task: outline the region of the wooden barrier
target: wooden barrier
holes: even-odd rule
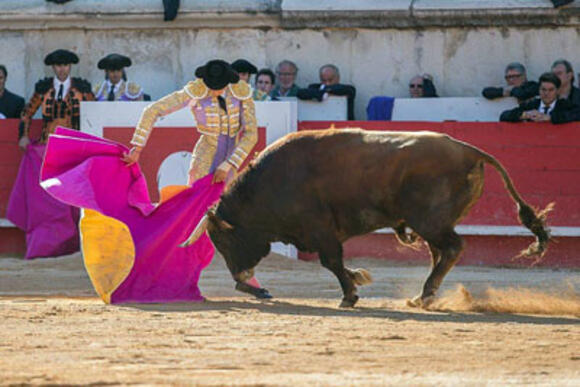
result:
[[[12,187],[18,172],[23,153],[18,147],[17,138],[19,120],[0,120],[0,189],[0,256],[23,256],[25,249],[25,234],[5,218],[6,210]],[[191,152],[199,136],[194,127],[159,127],[151,134],[151,146],[146,147],[141,156],[140,165],[147,179],[150,196],[153,202],[158,200],[157,172],[163,160],[173,152],[182,151]],[[103,132],[104,137],[128,145],[134,131],[133,127],[104,127]],[[266,146],[266,133],[264,128],[258,128],[258,142],[251,153],[253,157]],[[42,124],[41,120],[33,120],[31,126],[31,138],[39,138]],[[247,159],[244,166],[251,160]]]

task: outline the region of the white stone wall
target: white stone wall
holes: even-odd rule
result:
[[[192,78],[196,67],[215,57],[232,60],[242,57],[252,61],[256,66],[274,68],[278,61],[287,58],[295,61],[300,69],[297,82],[301,87],[318,80],[318,67],[326,63],[334,63],[340,68],[342,81],[357,86],[356,115],[360,120],[366,117],[365,109],[369,98],[376,95],[407,96],[408,81],[414,74],[426,72],[433,74],[438,93],[442,96],[479,96],[483,86],[503,84],[503,69],[508,62],[520,61],[527,66],[530,78],[537,78],[556,58],[567,58],[580,71],[579,30],[575,16],[536,26],[537,14],[528,25],[520,20],[514,27],[494,25],[491,13],[489,26],[466,25],[467,15],[458,17],[456,12],[428,8],[432,2],[423,1],[423,17],[431,15],[432,21],[413,28],[412,18],[401,28],[387,27],[383,28],[357,21],[347,28],[322,28],[306,16],[317,14],[308,11],[300,1],[286,1],[287,11],[296,15],[285,18],[283,9],[276,13],[268,12],[264,1],[246,1],[241,3],[247,10],[234,9],[221,15],[210,10],[190,10],[191,2],[183,1],[183,12],[175,22],[163,23],[160,9],[153,7],[162,1],[143,1],[152,7],[148,14],[121,15],[107,2],[109,15],[82,13],[82,0],[67,3],[77,6],[60,17],[68,21],[58,24],[58,12],[67,8],[48,6],[36,0],[28,0],[38,8],[18,8],[19,1],[6,1],[0,8],[14,2],[13,16],[0,15],[0,62],[8,67],[9,74],[7,88],[28,98],[38,77],[51,75],[51,70],[42,64],[44,55],[57,48],[67,48],[79,53],[80,62],[73,70],[73,74],[97,83],[104,76],[96,66],[99,59],[108,53],[117,52],[130,56],[135,64],[127,71],[130,79],[139,83],[156,99],[180,87]],[[343,13],[331,15],[326,25],[341,23],[357,12],[347,9]],[[551,20],[559,20],[555,10],[545,8],[542,12]],[[302,28],[284,26],[306,19]],[[261,8],[251,12],[247,8],[250,2]],[[205,19],[217,20],[214,24],[196,22]],[[510,7],[526,2],[508,1]],[[139,2],[119,1],[134,6]],[[406,1],[391,2],[398,7]],[[536,7],[541,1],[529,1]],[[485,19],[478,13],[478,23]]]

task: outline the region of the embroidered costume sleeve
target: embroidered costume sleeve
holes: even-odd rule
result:
[[[19,126],[19,138],[29,133],[30,121],[32,117],[43,103],[44,95],[52,88],[53,82],[53,78],[45,78],[38,81],[35,85],[35,91],[32,97],[21,113],[21,122]]]
[[[255,105],[252,96],[252,89],[246,82],[239,82],[231,86],[232,95],[241,100],[241,113],[240,111],[241,129],[242,135],[234,151],[227,161],[238,169],[249,155],[251,151],[257,142],[258,138],[257,129],[257,123],[255,115]]]
[[[145,146],[152,130],[154,125],[159,117],[165,116],[186,106],[191,98],[186,91],[187,85],[186,88],[177,91],[164,97],[156,102],[149,105],[144,109],[136,128],[132,139],[131,144],[142,147]]]
[[[136,83],[132,82],[128,82],[127,85],[126,89],[124,94],[125,94],[126,99],[130,101],[136,101],[143,100],[143,95],[144,93],[142,87]]]

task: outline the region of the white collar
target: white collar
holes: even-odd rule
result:
[[[551,113],[552,111],[555,107],[557,100],[556,98],[548,107],[548,113]],[[546,106],[542,100],[539,101],[541,101],[538,111],[539,109],[540,113],[544,113],[544,109]]]
[[[61,82],[55,75],[54,79],[53,84],[55,91],[56,94],[58,94],[60,87],[61,83],[63,86],[63,97],[68,94],[69,89],[70,90],[71,83],[71,79],[70,75],[64,82]]]
[[[124,81],[122,78],[118,83],[114,85],[114,93],[118,93]],[[111,81],[107,79],[106,82],[106,88],[104,90],[107,96],[110,91],[110,90],[112,83]]]

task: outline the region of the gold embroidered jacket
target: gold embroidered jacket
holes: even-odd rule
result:
[[[231,164],[238,170],[257,142],[257,126],[254,101],[252,99],[252,88],[244,81],[229,85],[226,89],[224,96],[227,112],[220,108],[218,98],[210,96],[210,90],[200,78],[194,81],[190,82],[183,88],[161,99],[145,108],[137,125],[131,144],[138,146],[145,146],[157,119],[187,106],[191,109],[197,125],[197,129],[202,135],[193,152],[192,169],[196,178],[202,177],[209,172],[216,152],[220,134],[235,140],[235,148],[227,160]]]
[[[59,103],[56,98],[56,93],[53,84],[53,78],[46,78],[37,82],[35,86],[35,93],[25,107],[21,114],[21,121],[19,137],[28,134],[31,119],[39,108],[42,107],[43,128],[40,141],[45,143],[49,134],[53,133],[56,127],[60,125],[66,127],[78,130],[80,129],[80,101],[93,101],[94,97],[91,91],[90,83],[80,78],[71,78],[71,88]]]

